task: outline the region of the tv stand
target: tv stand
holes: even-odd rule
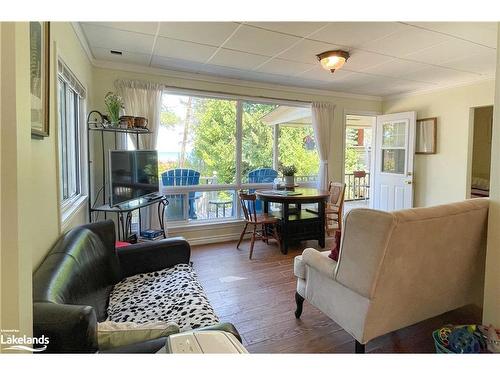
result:
[[[104,123],[104,116],[98,111],[94,110],[88,113],[87,122],[87,148],[89,207],[89,222],[96,221],[99,217],[99,213],[103,213],[106,220],[108,214],[116,214],[118,227],[118,239],[125,242],[131,233],[131,223],[133,211],[138,210],[139,216],[139,236],[141,231],[141,208],[145,208],[157,204],[158,216],[160,225],[160,229],[163,233],[163,237],[166,238],[165,225],[165,209],[169,202],[165,196],[158,193],[155,193],[123,203],[113,206],[109,204],[109,196],[108,185],[106,177],[106,149],[117,149],[118,135],[124,133],[135,137],[138,151],[140,146],[139,138],[140,136],[153,134],[147,129],[137,128],[131,128],[111,127]],[[97,175],[92,181],[91,168],[97,173],[101,172],[101,187],[96,190],[96,196],[92,197],[93,188],[92,183],[98,181]],[[101,156],[100,161],[95,161],[99,158],[91,158],[90,146],[93,142],[96,146],[100,143]],[[90,134],[97,134],[100,136],[100,142],[94,142]],[[105,141],[105,134],[112,134],[114,138],[114,143],[113,139]],[[112,145],[107,148],[106,145]]]
[[[91,208],[92,210],[97,212],[112,213],[116,214],[118,219],[118,234],[119,240],[125,241],[131,234],[131,229],[132,211],[158,204],[158,218],[160,226],[160,229],[163,233],[163,237],[166,238],[165,225],[164,219],[166,206],[168,205],[168,200],[165,196],[161,195],[154,199],[143,197],[133,200],[114,206],[107,204]]]

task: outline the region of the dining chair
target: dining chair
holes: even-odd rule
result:
[[[274,238],[278,243],[279,248],[281,252],[281,242],[277,228],[278,219],[268,214],[257,214],[256,205],[256,201],[257,199],[255,194],[246,193],[245,191],[240,190],[238,193],[245,220],[245,225],[236,248],[239,248],[245,234],[251,233],[251,240],[249,258],[250,260],[252,257],[254,245],[256,239],[262,239],[267,245],[270,238]],[[247,232],[248,226],[251,226],[251,230]]]
[[[342,214],[344,202],[345,190],[346,184],[338,182],[330,182],[328,190],[329,190],[330,196],[325,209],[325,228],[328,235],[331,235],[336,229],[341,230],[342,228]],[[330,224],[335,225],[337,226],[331,229]]]

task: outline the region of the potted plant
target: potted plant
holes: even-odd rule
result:
[[[118,126],[120,119],[120,112],[124,107],[123,101],[122,97],[112,92],[108,92],[105,97],[104,102],[107,109],[109,113],[109,119],[112,126]]]
[[[295,184],[294,178],[296,171],[297,173],[297,169],[294,165],[291,165],[287,166],[283,166],[282,172],[284,177],[286,187],[293,187]]]

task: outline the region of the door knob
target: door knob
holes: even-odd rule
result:
[[[412,183],[412,181],[411,180],[407,180],[406,183],[406,184],[411,185]]]

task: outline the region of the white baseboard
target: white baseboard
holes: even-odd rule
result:
[[[195,238],[191,238],[187,239],[190,245],[194,246],[196,245],[200,245],[218,243],[240,240],[239,239],[240,234],[224,234],[226,235],[210,236],[206,236]]]

